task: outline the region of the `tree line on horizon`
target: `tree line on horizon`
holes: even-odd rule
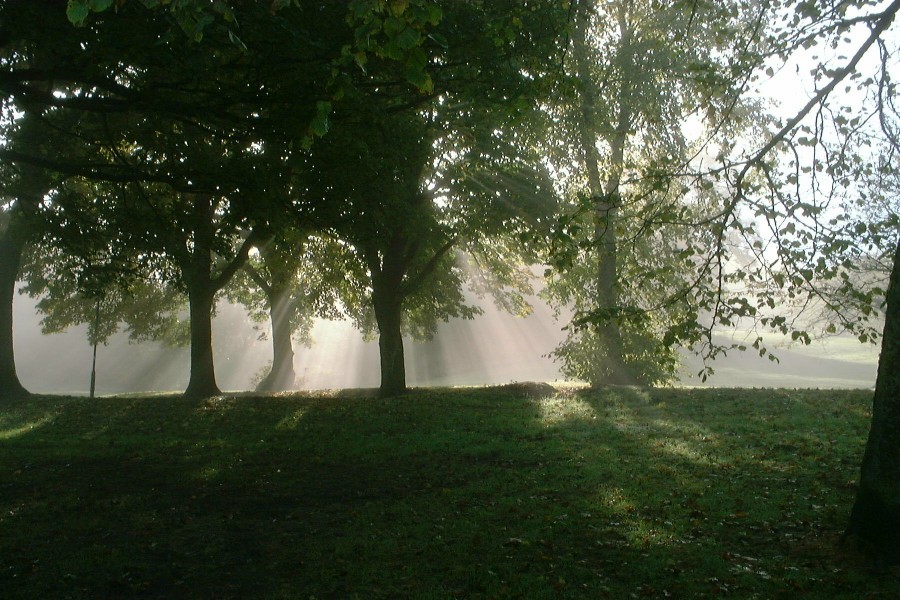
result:
[[[668,2],[380,0],[240,2],[184,0],[0,1],[0,89],[3,95],[0,154],[0,395],[7,399],[28,397],[14,370],[12,304],[18,279],[36,296],[50,331],[86,322],[92,342],[103,342],[124,323],[134,339],[187,340],[191,363],[186,398],[219,395],[213,362],[211,320],[218,299],[226,295],[272,325],[273,364],[260,389],[290,389],[295,378],[293,342],[308,335],[313,318],[349,319],[379,342],[382,396],[406,391],[403,336],[428,338],[442,319],[476,317],[467,289],[515,313],[528,313],[534,265],[545,265],[543,296],[558,310],[572,310],[567,340],[554,351],[566,375],[594,384],[665,384],[675,378],[679,346],[711,360],[724,352],[750,350],[771,358],[763,334],[785,334],[798,343],[841,332],[882,344],[872,423],[859,494],[848,531],[888,560],[900,560],[900,348],[898,261],[898,138],[893,28],[900,2]],[[760,90],[784,68],[810,85],[809,99],[793,114],[782,118]],[[740,326],[754,332],[748,343],[723,345],[713,332]],[[186,331],[178,319],[186,299],[189,315]]]

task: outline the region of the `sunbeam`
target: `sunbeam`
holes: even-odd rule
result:
[[[16,427],[0,428],[0,440],[6,440],[18,437],[34,431],[52,422],[55,415],[49,414],[35,420],[28,422]]]
[[[518,317],[501,311],[488,300],[479,303],[484,313],[471,320],[454,320],[440,325],[434,339],[428,342],[410,343],[408,349],[410,381],[415,385],[458,385],[497,384],[518,381],[552,381],[562,379],[558,368],[547,355],[563,339],[558,327],[554,324],[551,310],[534,299],[536,306],[535,311],[527,317]]]
[[[472,298],[484,312],[472,320],[453,319],[438,325],[436,336],[429,341],[405,340],[408,383],[412,386],[494,385],[518,381],[562,381],[564,377],[548,354],[564,339],[563,322],[555,319],[552,311],[539,297],[527,297],[534,310],[528,317],[514,316],[496,307],[490,297]],[[870,388],[874,381],[877,347],[862,346],[854,340],[834,339],[810,346],[783,348],[777,352],[781,365],[746,353],[733,353],[714,362],[716,373],[705,385],[725,385]],[[32,392],[87,395],[89,385],[91,350],[82,325],[61,334],[42,335],[33,300],[17,294],[14,307],[16,353],[20,378]],[[376,388],[379,383],[378,342],[365,340],[350,322],[317,320],[312,332],[312,347],[295,344],[296,389],[305,390]],[[98,350],[97,394],[104,395],[131,392],[173,392],[183,390],[188,381],[189,353],[187,347],[172,348],[156,342],[131,343],[121,332]],[[235,391],[253,389],[262,369],[271,361],[271,342],[258,337],[262,326],[251,323],[242,307],[220,301],[213,323],[216,372],[221,389]],[[686,355],[680,383],[700,386],[699,379],[691,376],[700,369],[697,359]]]

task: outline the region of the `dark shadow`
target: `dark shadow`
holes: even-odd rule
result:
[[[753,403],[740,391],[608,389],[601,391],[565,391],[535,383],[490,388],[413,390],[401,398],[379,399],[360,393],[300,394],[268,397],[229,395],[196,403],[173,397],[85,400],[53,399],[21,418],[23,423],[51,413],[48,423],[0,442],[0,556],[5,557],[0,584],[30,597],[309,597],[328,598],[467,597],[695,597],[699,594],[772,597],[802,594],[850,595],[861,580],[858,573],[829,555],[829,532],[853,497],[844,478],[857,458],[846,453],[849,443],[831,443],[842,429],[854,437],[866,420],[815,394],[772,396]],[[886,593],[893,579],[869,579],[866,590]]]

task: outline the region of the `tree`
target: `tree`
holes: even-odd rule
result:
[[[42,315],[41,328],[43,334],[63,332],[73,326],[85,324],[87,341],[93,348],[93,363],[89,394],[94,397],[96,386],[97,346],[107,344],[113,335],[124,329],[131,341],[140,342],[151,340],[160,341],[169,346],[187,345],[189,326],[182,318],[185,301],[183,294],[173,286],[152,277],[140,277],[141,273],[117,268],[111,271],[109,263],[85,262],[81,253],[69,254],[65,248],[50,245],[62,237],[45,235],[33,244],[25,256],[21,277],[25,283],[21,291],[36,299],[36,310]]]
[[[886,295],[885,321],[874,396],[872,422],[862,463],[859,486],[846,531],[846,537],[879,562],[890,564],[900,564],[900,481],[900,241],[895,248],[890,282]]]
[[[13,147],[2,150],[8,160],[104,185],[94,205],[70,193],[53,205],[75,223],[87,208],[103,212],[102,231],[110,245],[123,253],[138,250],[146,267],[178,282],[188,294],[192,321],[192,370],[187,395],[200,396],[218,393],[213,370],[209,320],[215,296],[244,262],[252,246],[263,241],[266,224],[278,207],[265,204],[268,185],[281,190],[285,166],[278,149],[306,143],[328,103],[319,102],[347,26],[339,18],[334,28],[321,28],[319,37],[297,36],[295,25],[326,15],[332,4],[296,8],[284,19],[273,20],[266,6],[248,5],[228,16],[244,24],[243,37],[261,50],[248,54],[227,27],[207,30],[203,46],[172,32],[164,16],[129,3],[116,14],[104,13],[83,28],[71,27],[62,11],[38,19],[36,4],[15,4],[3,6],[2,21],[7,34],[9,58],[0,74],[0,89],[21,103],[42,107],[51,116],[48,125],[71,143],[63,151],[35,152]],[[290,56],[291,68],[284,69],[283,56]]]
[[[458,289],[458,275],[452,275],[452,250],[456,240],[436,221],[436,211],[425,185],[423,172],[432,155],[425,126],[418,118],[387,116],[383,114],[368,114],[357,125],[338,125],[312,149],[313,170],[308,178],[308,193],[325,198],[334,205],[343,204],[344,221],[337,227],[339,237],[347,242],[363,273],[379,338],[381,369],[381,393],[386,396],[404,393],[406,388],[402,334],[405,304],[417,294],[425,293],[440,315],[463,316],[471,313],[462,308],[459,291],[440,297],[424,285],[439,273],[456,279],[450,290]],[[365,329],[368,311],[365,306],[351,308]]]
[[[345,277],[340,258],[344,250],[334,241],[307,231],[292,229],[283,231],[259,248],[256,256],[252,255],[228,291],[229,298],[242,303],[250,312],[251,318],[257,321],[268,319],[270,323],[273,358],[269,371],[256,387],[257,391],[277,391],[293,389],[296,384],[292,336],[298,335],[303,344],[312,344],[310,334],[316,317],[335,319],[340,318],[338,294]]]
[[[136,219],[141,223],[151,222],[156,226],[130,230],[129,248],[139,248],[150,258],[148,265],[152,272],[162,273],[165,278],[172,280],[187,293],[190,318],[191,369],[185,397],[207,397],[221,393],[216,383],[212,347],[211,319],[217,295],[244,264],[252,247],[265,239],[260,229],[246,230],[243,221],[233,222],[226,211],[231,199],[204,193],[180,194],[167,189],[155,190],[133,184],[131,193],[124,195],[125,204],[114,208],[119,219]],[[114,230],[129,231],[121,220],[114,224]]]
[[[130,172],[121,182],[108,183],[108,175],[71,175],[66,183],[55,190],[52,203],[45,204],[40,211],[45,222],[57,224],[46,232],[57,237],[51,242],[65,248],[86,274],[81,284],[94,282],[89,297],[100,298],[115,275],[172,281],[187,293],[190,310],[191,374],[186,396],[201,397],[217,394],[212,354],[211,317],[215,297],[245,261],[251,247],[262,238],[261,227],[251,230],[235,189],[224,195],[225,180],[220,178],[221,188],[217,190],[203,179],[215,171],[195,172],[191,183],[144,183],[138,179],[146,177],[147,169],[165,169],[164,160],[181,165],[185,156],[165,139],[151,143],[151,138],[131,137],[124,131],[121,137],[111,142],[116,160],[127,164]],[[220,149],[206,136],[203,143],[196,144],[192,163],[211,159]],[[73,148],[74,154],[56,158],[50,169],[79,173],[70,166],[81,157],[83,148]],[[23,163],[41,162],[41,156],[21,157]],[[139,152],[129,147],[126,140],[136,140],[141,144]],[[235,176],[241,169],[222,160]],[[182,129],[180,137],[183,141],[188,132]],[[250,180],[244,179],[245,190]]]
[[[25,167],[20,173],[5,181],[3,193],[5,197],[0,215],[0,398],[11,399],[27,397],[29,393],[19,381],[16,370],[13,342],[13,301],[23,252],[27,244],[34,236],[34,231],[28,221],[49,186],[47,181],[32,169]]]
[[[694,276],[694,265],[685,251],[694,235],[667,214],[684,221],[706,213],[719,198],[710,190],[692,189],[684,167],[695,154],[753,124],[745,99],[733,100],[739,84],[722,75],[740,67],[739,55],[754,49],[735,40],[754,25],[756,12],[742,3],[682,3],[618,2],[604,3],[582,0],[573,4],[569,61],[556,100],[546,106],[555,130],[548,135],[558,149],[546,148],[569,199],[557,231],[547,296],[557,306],[572,307],[574,314],[567,339],[554,353],[566,374],[593,383],[664,383],[677,375],[678,355],[673,345],[664,343],[666,332],[688,317],[693,309],[684,303],[668,301]],[[727,132],[720,125],[725,112],[731,115]]]
[[[0,309],[0,382],[0,395],[5,399],[9,399],[25,397],[30,395],[19,380],[16,371],[13,342],[13,316],[12,312],[15,289],[22,252],[27,240],[24,234],[25,228],[22,224],[22,211],[17,201],[8,208],[4,207],[2,215],[0,238]]]
[[[896,85],[888,76],[887,67],[890,54],[885,42],[879,41],[881,71],[875,96],[880,128],[886,142],[886,149],[873,183],[876,191],[890,197],[880,206],[873,206],[878,195],[874,194],[866,205],[870,222],[877,222],[879,215],[886,225],[893,228],[894,246],[889,283],[885,294],[884,324],[873,406],[872,422],[861,467],[860,483],[844,536],[879,562],[895,565],[900,564],[900,234],[900,171],[897,161],[900,150],[900,114],[895,103]]]
[[[631,47],[633,32],[629,21],[628,8],[623,3],[614,9],[620,44],[612,62],[617,68],[610,74],[618,83],[611,95],[618,95],[617,99],[610,102],[614,114],[610,114],[610,130],[606,137],[610,155],[610,168],[605,182],[601,180],[600,170],[602,162],[597,147],[597,135],[599,102],[590,71],[591,63],[588,32],[591,26],[592,11],[587,1],[577,2],[573,26],[573,57],[578,78],[581,84],[580,121],[578,125],[579,145],[583,154],[582,161],[587,172],[587,191],[593,205],[593,224],[592,245],[598,250],[595,292],[597,305],[602,309],[613,310],[618,304],[618,269],[617,216],[621,193],[620,189],[625,163],[625,146],[631,129],[637,86],[630,79],[637,70],[633,62],[636,57]],[[601,326],[598,340],[603,350],[591,358],[597,360],[603,358],[610,363],[607,376],[604,380],[615,383],[634,383],[636,379],[625,364],[623,343],[620,329],[613,320]]]
[[[377,325],[382,373],[381,394],[392,395],[406,391],[403,329],[431,335],[436,319],[474,316],[474,310],[463,301],[462,284],[466,275],[456,257],[459,250],[475,253],[485,238],[525,235],[518,223],[527,222],[528,204],[553,209],[553,194],[537,168],[526,168],[513,152],[500,158],[496,149],[513,150],[511,124],[534,112],[534,97],[545,91],[540,74],[553,59],[560,7],[551,3],[527,7],[517,3],[448,3],[437,7],[424,3],[392,5],[357,13],[356,54],[360,67],[346,87],[346,98],[335,104],[335,120],[327,135],[313,145],[307,195],[330,200],[324,204],[341,206],[333,227],[363,268],[372,313],[360,309],[358,321]],[[496,170],[488,177],[489,164]]]
[[[19,276],[23,253],[28,244],[37,240],[40,232],[35,216],[45,196],[54,187],[54,178],[41,170],[30,165],[12,165],[6,164],[0,173],[3,203],[0,212],[0,398],[26,398],[29,394],[19,380],[16,371],[14,352],[13,304],[16,284]],[[5,114],[4,132],[9,144],[17,140],[32,148],[39,146],[43,141],[33,138],[32,133],[39,116],[31,111],[15,120],[9,113]]]
[[[690,223],[699,234],[707,236],[706,254],[697,260],[698,276],[690,290],[694,303],[706,312],[704,325],[697,317],[673,333],[695,342],[702,338],[713,348],[712,326],[734,327],[743,319],[806,344],[811,340],[806,324],[794,314],[786,314],[778,305],[783,299],[802,309],[820,304],[832,311],[831,333],[841,328],[857,335],[862,343],[876,339],[878,306],[884,304],[884,328],[870,435],[863,461],[860,486],[846,536],[878,562],[900,563],[900,451],[898,447],[900,415],[897,309],[897,215],[871,220],[871,199],[862,185],[873,170],[872,143],[879,135],[895,147],[896,133],[891,126],[893,107],[888,101],[896,91],[891,75],[889,31],[900,8],[900,1],[874,7],[864,2],[825,6],[804,2],[760,8],[773,27],[761,39],[768,52],[754,56],[747,64],[753,71],[740,75],[748,83],[772,74],[798,53],[824,46],[838,51],[829,59],[815,57],[811,74],[815,88],[805,103],[749,149],[732,146],[719,154],[717,167],[696,171],[698,182],[728,190],[727,201],[708,218]],[[856,276],[865,265],[887,258],[891,278],[886,290],[869,278]],[[866,58],[874,47],[880,55],[868,78],[863,73]],[[738,261],[733,239],[741,240],[748,257]],[[768,354],[761,333],[752,345],[763,355]],[[850,96],[841,102],[839,91]]]

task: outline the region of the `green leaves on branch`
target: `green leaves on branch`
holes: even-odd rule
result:
[[[236,24],[235,13],[227,0],[202,1],[198,0],[138,0],[147,10],[167,9],[185,35],[196,42],[200,42],[203,38],[206,30],[219,18],[230,24]],[[127,0],[67,0],[67,17],[74,26],[84,26],[91,13],[101,13],[113,8],[117,11],[126,4]],[[296,2],[296,0],[274,0],[270,9],[274,12]],[[234,45],[244,48],[244,44],[230,27],[227,35]]]
[[[401,67],[404,79],[423,93],[433,93],[434,86],[431,76],[427,71],[429,57],[424,47],[427,40],[431,40],[441,47],[446,47],[446,40],[431,30],[441,22],[444,14],[438,5],[424,0],[354,0],[349,7],[348,22],[354,30],[354,48],[345,48],[345,55],[351,57],[358,67],[364,69],[371,56],[383,60],[395,62]]]
[[[323,137],[328,131],[330,127],[330,115],[332,108],[331,102],[325,101],[316,101],[316,114],[310,125],[310,133],[318,137]]]
[[[113,0],[68,0],[67,7],[67,16],[70,22],[77,26],[82,26],[91,12],[102,12],[110,8],[113,4]]]

